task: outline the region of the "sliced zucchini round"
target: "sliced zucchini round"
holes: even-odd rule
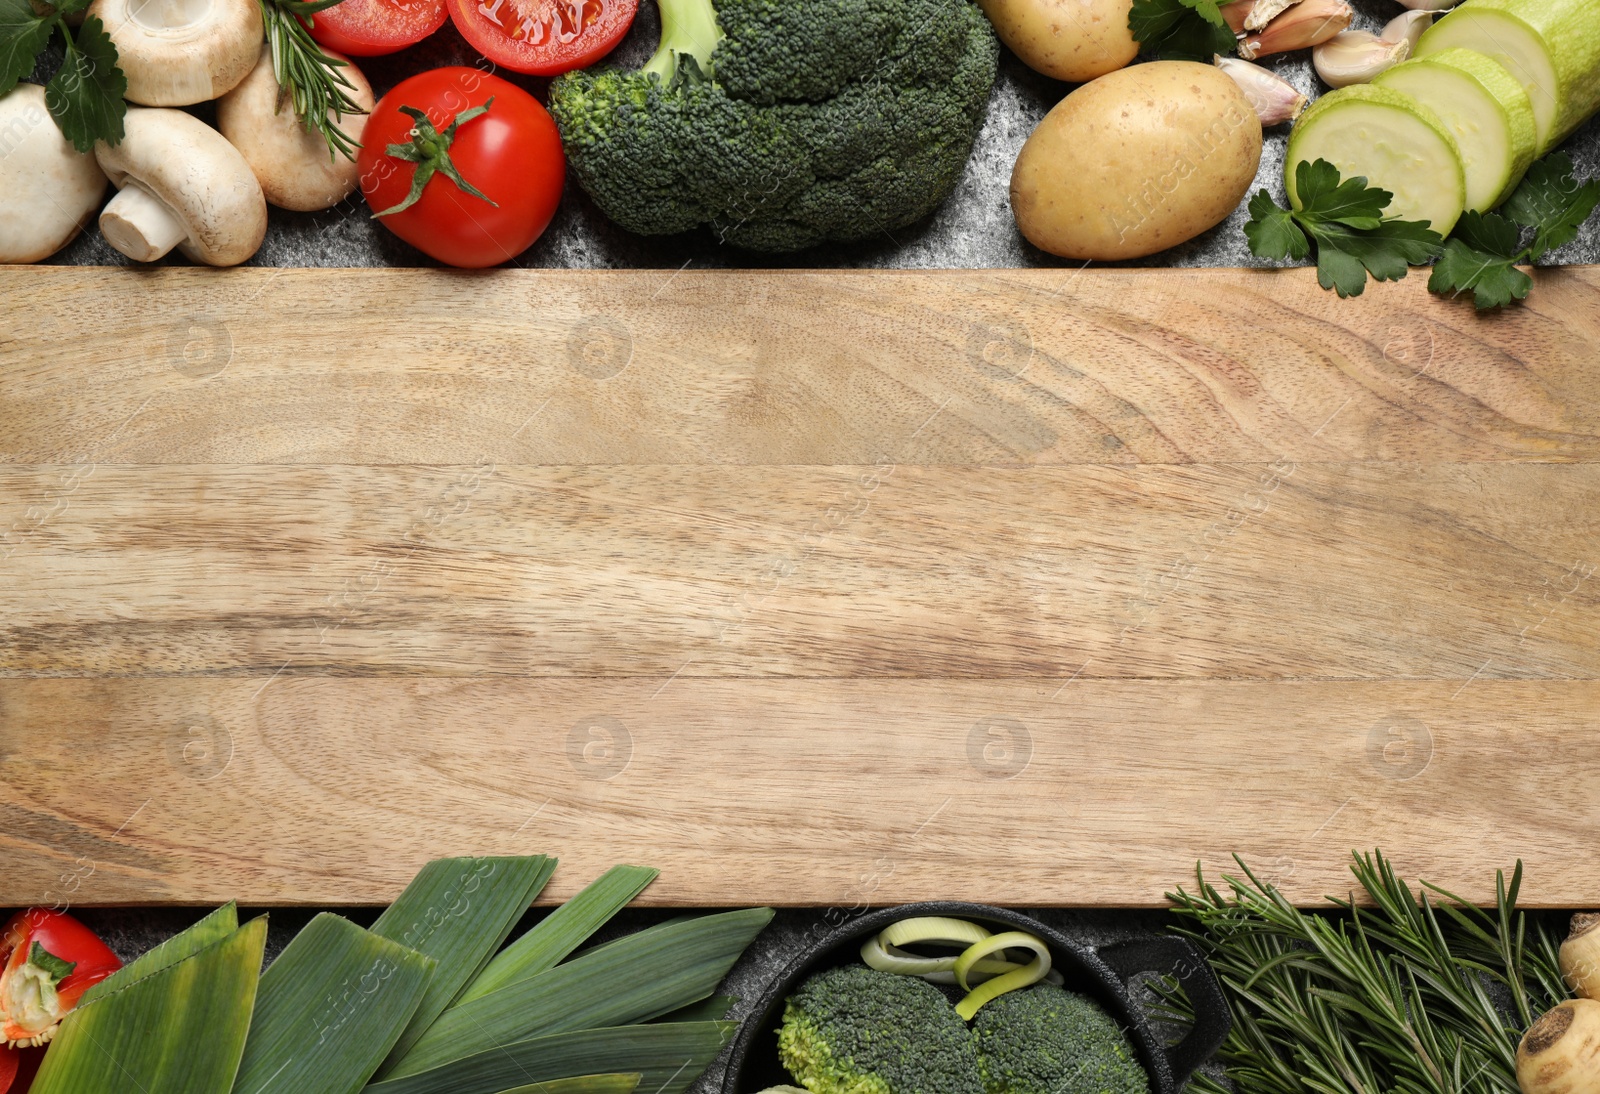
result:
[[[1530,98],[1538,125],[1539,155],[1546,154],[1600,107],[1600,27],[1595,0],[1472,0],[1448,14],[1424,34],[1415,52],[1421,58],[1452,48],[1473,49],[1498,61],[1523,85]]]
[[[1384,215],[1410,221],[1427,221],[1435,232],[1448,236],[1466,207],[1466,183],[1460,153],[1445,123],[1433,112],[1410,96],[1389,88],[1357,84],[1322,96],[1296,123],[1289,142],[1285,166],[1288,195],[1295,208],[1300,207],[1295,178],[1299,163],[1323,159],[1335,164],[1343,178],[1364,176],[1370,185],[1390,191],[1394,196]]]
[[[1509,197],[1533,161],[1537,147],[1537,129],[1532,104],[1523,86],[1501,64],[1474,50],[1450,49],[1404,63],[1381,74],[1373,83],[1407,94],[1436,113],[1449,129],[1459,148],[1466,179],[1466,209],[1483,212],[1490,210]]]

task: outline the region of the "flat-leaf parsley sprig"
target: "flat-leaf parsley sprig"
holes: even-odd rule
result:
[[[1144,53],[1164,58],[1197,60],[1209,63],[1215,55],[1230,55],[1237,45],[1236,36],[1221,13],[1216,0],[1134,0],[1129,17],[1129,29]]]
[[[91,0],[62,0],[58,3],[36,5],[30,0],[0,0],[0,98],[10,93],[20,81],[32,74],[53,33],[59,31],[66,49],[62,65],[46,85],[46,107],[66,137],[80,152],[89,153],[98,139],[114,145],[123,138],[127,82],[118,65],[118,52],[99,17],[89,15],[74,34],[64,17],[83,11]]]
[[[1444,239],[1425,221],[1406,221],[1383,215],[1393,198],[1392,192],[1369,186],[1365,176],[1342,180],[1334,164],[1322,159],[1298,163],[1295,176],[1300,209],[1283,209],[1263,189],[1249,203],[1251,218],[1244,228],[1253,254],[1267,259],[1304,261],[1315,250],[1320,285],[1344,298],[1362,294],[1369,274],[1378,281],[1402,280],[1413,265],[1423,265],[1444,251]]]
[[[1477,310],[1495,308],[1526,299],[1533,286],[1532,278],[1517,266],[1541,260],[1551,251],[1571,242],[1600,203],[1600,180],[1577,181],[1571,157],[1559,151],[1534,164],[1498,213],[1465,213],[1430,277],[1430,291],[1453,295],[1471,291]]]

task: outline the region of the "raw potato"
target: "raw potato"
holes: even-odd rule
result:
[[[1262,128],[1250,101],[1231,78],[1213,66],[1170,60],[1143,64],[1099,78],[1070,94],[1050,112],[1028,140],[1017,160],[1011,183],[1012,208],[1019,228],[1031,243],[1057,256],[1083,260],[1119,260],[1143,257],[1187,241],[1218,224],[1237,208],[1255,178],[1262,150]]]
[[[1042,74],[1068,82],[1085,82],[1127,66],[1139,52],[1128,26],[1132,0],[978,0],[1002,41],[1025,63]]]

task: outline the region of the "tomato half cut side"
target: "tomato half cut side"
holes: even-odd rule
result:
[[[445,0],[342,0],[337,4],[310,17],[309,28],[312,38],[324,47],[349,56],[366,57],[387,55],[408,47],[428,37],[442,26],[447,16]]]
[[[638,10],[638,0],[447,0],[450,16],[463,36],[488,59],[501,66],[527,75],[552,76],[592,65],[616,47],[628,31]]]

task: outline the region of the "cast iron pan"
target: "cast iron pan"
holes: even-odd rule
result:
[[[722,1094],[756,1094],[767,1087],[794,1082],[778,1060],[776,1032],[781,1024],[785,1000],[808,975],[826,968],[858,961],[861,942],[893,922],[913,916],[948,916],[976,921],[987,926],[1027,931],[1043,939],[1052,951],[1053,967],[1063,975],[1065,988],[1093,997],[1123,1026],[1149,1074],[1151,1094],[1177,1094],[1194,1070],[1220,1046],[1232,1026],[1227,1003],[1211,970],[1191,943],[1173,936],[1151,936],[1092,950],[1021,914],[996,907],[962,902],[933,902],[880,909],[840,928],[793,961],[768,989],[738,1033],[727,1067]],[[1127,980],[1140,972],[1172,973],[1183,986],[1196,1011],[1196,1024],[1178,1044],[1163,1046],[1128,995]]]

